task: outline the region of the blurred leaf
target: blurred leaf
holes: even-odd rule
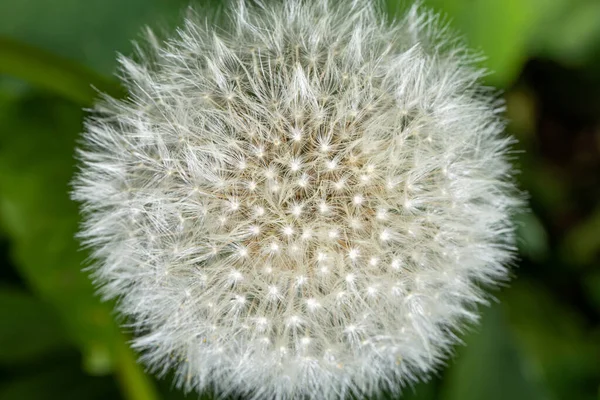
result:
[[[128,54],[131,50],[131,41],[140,38],[140,33],[144,24],[149,24],[154,28],[169,27],[181,17],[186,6],[193,4],[220,3],[215,0],[129,0],[1,0],[0,5],[0,35],[10,36],[79,62],[104,74],[112,73],[116,64],[116,51]]]
[[[536,139],[535,135],[537,112],[537,107],[535,95],[529,90],[522,87],[514,88],[505,95],[507,110],[506,115],[509,121],[509,132],[514,133],[519,141],[518,147],[520,148],[532,146],[532,142]],[[521,159],[524,155],[529,156],[529,153],[521,154]]]
[[[438,377],[433,377],[429,380],[416,383],[411,383],[407,386],[402,386],[400,395],[395,395],[386,391],[372,395],[369,399],[374,400],[394,400],[398,399],[405,400],[435,400],[438,386],[440,382]]]
[[[0,291],[0,332],[0,364],[5,365],[27,362],[33,359],[65,346],[67,342],[59,320],[52,309],[44,303],[22,290],[1,286]]]
[[[14,373],[9,382],[0,382],[0,399],[5,400],[24,400],[28,399],[43,400],[52,400],[56,399],[67,400],[100,400],[107,399],[116,400],[121,399],[113,381],[105,377],[91,377],[82,373],[79,367],[78,358],[67,353],[61,355],[61,359],[53,359],[40,366],[36,365],[25,370]]]
[[[600,310],[600,269],[595,271],[591,271],[586,277],[583,282],[589,298],[594,304],[597,309]]]
[[[124,343],[124,338],[113,319],[110,305],[101,303],[95,294],[91,282],[80,270],[86,256],[74,238],[78,225],[78,208],[69,198],[69,182],[74,169],[73,151],[77,133],[81,130],[82,110],[59,98],[34,96],[17,101],[0,103],[0,220],[11,240],[14,260],[22,275],[32,288],[57,309],[72,341],[80,347],[85,357],[84,364],[91,374],[103,374],[115,370],[132,399],[156,399],[150,381],[136,363],[130,350]],[[135,392],[126,386],[135,386]]]
[[[538,24],[533,40],[533,44],[535,51],[547,57],[551,57],[569,63],[580,63],[586,61],[586,58],[592,55],[593,46],[600,40],[600,3],[596,0],[572,0],[567,2],[558,1],[552,13],[546,13],[547,17],[543,24]]]
[[[600,206],[592,214],[575,227],[570,230],[563,241],[560,250],[562,259],[569,264],[574,265],[590,265],[600,257]]]
[[[535,29],[548,13],[552,13],[557,7],[563,4],[568,4],[568,0],[425,0],[425,3],[448,15],[451,21],[451,25],[466,37],[469,47],[483,51],[483,55],[487,58],[483,65],[493,73],[487,79],[489,83],[501,87],[506,87],[511,84],[520,72],[524,63],[527,59],[530,41]]]
[[[89,106],[98,95],[97,90],[119,98],[124,95],[124,91],[116,84],[109,81],[86,68],[42,50],[7,38],[0,37],[0,74],[5,74],[20,78],[40,87],[50,90],[84,106]]]
[[[526,255],[531,259],[540,262],[547,258],[549,251],[549,247],[547,234],[539,218],[532,212],[519,214],[517,222],[517,231],[519,251],[522,254]]]
[[[432,381],[424,382],[419,383],[412,387],[405,388],[399,399],[406,400],[435,400],[437,397],[437,387],[439,384],[438,379],[432,377]]]
[[[436,9],[444,12],[451,18],[451,23],[459,33],[466,36],[469,47],[482,50],[486,59],[483,65],[494,73],[487,79],[492,83],[499,86],[506,86],[516,77],[526,56],[526,44],[527,36],[526,32],[531,21],[526,13],[527,0],[474,0],[470,1],[460,0],[429,0],[428,2]]]
[[[443,400],[478,400],[482,399],[491,400],[539,400],[548,398],[534,378],[528,366],[519,351],[508,328],[500,305],[496,305],[486,310],[478,332],[471,333],[465,340],[466,345],[459,349],[457,358],[448,371],[445,388],[440,397]]]
[[[527,190],[531,200],[536,202],[538,208],[551,211],[556,214],[560,213],[568,203],[569,187],[568,175],[557,166],[543,160],[535,147],[530,147],[519,158],[519,163],[522,173],[518,175],[521,186]]]
[[[565,302],[565,294],[546,290],[536,281],[520,278],[512,284],[511,288],[504,293],[503,303],[506,307],[508,320],[516,341],[535,372],[543,381],[557,399],[596,400],[600,372],[600,331],[590,329],[585,317]]]

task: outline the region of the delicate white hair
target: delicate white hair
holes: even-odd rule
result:
[[[82,166],[75,180],[73,197],[82,203],[84,222],[80,235],[94,253],[93,276],[107,298],[118,298],[119,312],[128,317],[136,331],[134,347],[142,352],[142,360],[156,372],[176,371],[177,384],[187,390],[211,390],[220,395],[235,394],[254,399],[335,399],[387,390],[398,392],[408,383],[424,379],[448,354],[462,326],[477,319],[476,306],[487,298],[480,287],[504,280],[514,253],[514,226],[510,218],[520,203],[507,157],[512,138],[503,136],[502,101],[479,82],[484,71],[475,67],[472,56],[435,16],[415,5],[392,24],[372,1],[292,1],[249,5],[241,0],[230,8],[226,24],[216,27],[191,13],[175,37],[162,43],[149,32],[147,49],[138,52],[136,60],[120,57],[121,75],[131,94],[126,100],[104,98],[89,118],[78,155]]]

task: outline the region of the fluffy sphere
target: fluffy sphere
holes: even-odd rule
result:
[[[482,72],[473,66],[473,58],[433,15],[412,6],[402,19],[392,23],[368,0],[334,2],[292,0],[275,4],[249,6],[241,1],[231,8],[225,24],[217,28],[191,14],[173,39],[161,43],[149,32],[146,47],[134,59],[120,58],[122,76],[131,94],[126,100],[104,98],[88,120],[79,154],[82,166],[75,181],[74,198],[83,204],[84,225],[80,234],[94,252],[93,276],[107,298],[117,298],[120,312],[130,320],[136,334],[135,344],[146,364],[161,374],[174,369],[180,387],[262,399],[334,399],[386,389],[397,392],[408,382],[425,378],[447,355],[462,325],[477,318],[475,307],[486,300],[480,287],[506,278],[506,264],[512,259],[514,235],[510,217],[518,204],[506,155],[511,139],[502,136],[501,104],[493,92],[479,85]]]

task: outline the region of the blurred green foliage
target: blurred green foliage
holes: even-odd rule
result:
[[[407,390],[404,398],[453,400],[498,399],[600,399],[600,91],[600,3],[596,0],[425,0],[426,4],[444,13],[453,29],[463,33],[468,44],[488,57],[481,65],[489,69],[488,83],[504,90],[510,121],[509,129],[519,140],[514,162],[521,171],[521,186],[530,193],[531,209],[519,217],[521,260],[514,270],[515,280],[496,294],[499,302],[483,310],[482,324],[469,331],[445,370],[430,381]],[[166,399],[185,398],[181,392],[170,389],[168,381],[156,381],[137,364],[109,304],[100,301],[82,269],[87,257],[74,238],[79,219],[76,206],[69,198],[69,182],[74,171],[73,149],[82,126],[83,108],[91,105],[97,89],[117,95],[122,92],[111,76],[116,65],[115,52],[129,53],[144,24],[171,30],[189,1],[141,0],[5,0],[0,3],[0,273],[0,399],[79,399],[83,398]],[[392,13],[401,7],[395,0],[387,2]]]

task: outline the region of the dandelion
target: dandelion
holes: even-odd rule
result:
[[[131,94],[126,100],[103,99],[88,120],[79,156],[82,165],[74,184],[74,198],[82,202],[84,221],[81,235],[97,260],[90,269],[106,298],[118,298],[119,311],[131,321],[143,362],[160,374],[175,370],[178,384],[186,390],[212,390],[220,395],[234,394],[256,399],[335,399],[387,390],[398,392],[409,383],[426,378],[447,356],[462,326],[477,319],[476,305],[487,301],[482,287],[506,279],[506,264],[512,260],[514,235],[510,218],[518,204],[506,155],[512,139],[503,137],[502,105],[493,92],[479,84],[483,72],[473,66],[474,58],[445,28],[436,15],[414,6],[399,20],[389,24],[377,6],[366,0],[336,2],[291,0],[277,4],[247,6],[242,0],[230,9],[227,25],[215,28],[192,13],[173,39],[162,43],[149,32],[146,49],[138,51],[137,62],[121,56],[121,75]]]

